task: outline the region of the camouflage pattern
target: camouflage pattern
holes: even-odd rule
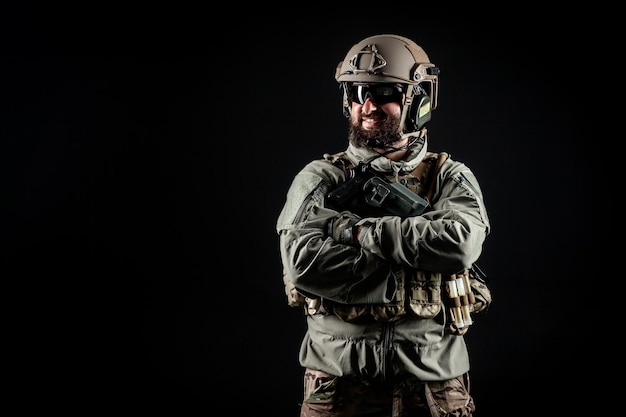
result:
[[[300,417],[471,417],[475,409],[473,400],[469,391],[469,373],[446,381],[424,382],[409,378],[393,383],[385,384],[362,380],[356,380],[334,376],[321,371],[306,369],[304,377],[304,401],[301,408]]]

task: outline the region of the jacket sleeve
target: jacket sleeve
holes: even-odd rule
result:
[[[366,249],[339,244],[326,234],[327,222],[339,212],[325,207],[325,197],[330,187],[345,179],[344,172],[327,161],[322,160],[312,162],[296,175],[287,193],[286,200],[277,222],[276,229],[279,236],[280,254],[286,276],[302,295],[316,296],[347,304],[374,303],[384,303],[392,300],[397,283],[402,273],[402,267]]]
[[[483,195],[476,177],[466,165],[457,161],[449,160],[442,166],[436,180],[436,191],[433,196],[432,209],[419,216],[404,218],[393,216],[364,219],[359,223],[362,227],[359,236],[359,242],[363,249],[393,263],[412,268],[449,273],[455,273],[469,266],[479,258],[483,244],[490,230],[489,222],[483,199]]]

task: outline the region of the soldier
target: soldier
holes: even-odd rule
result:
[[[468,350],[463,336],[472,322],[470,314],[484,308],[491,298],[474,295],[472,265],[480,257],[490,226],[480,187],[475,175],[464,163],[454,160],[444,152],[428,152],[426,125],[437,107],[439,71],[419,45],[403,36],[386,34],[367,37],[354,45],[337,67],[335,77],[342,89],[344,113],[348,120],[348,149],[310,162],[294,177],[276,225],[289,305],[305,305],[307,328],[298,357],[304,371],[304,391],[300,417],[471,416],[475,408],[470,389]]]

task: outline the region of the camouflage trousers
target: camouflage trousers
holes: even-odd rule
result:
[[[339,377],[307,368],[304,377],[304,399],[299,417],[471,417],[475,409],[473,400],[469,391],[469,373],[450,380],[424,383],[409,378],[390,384],[382,384]]]

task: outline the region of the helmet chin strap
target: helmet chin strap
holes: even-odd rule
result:
[[[377,149],[386,150],[386,152],[382,153],[381,156],[384,155],[399,151],[403,151],[407,150],[411,147],[416,144],[420,137],[414,136],[412,140],[411,140],[405,145],[401,147],[396,147],[389,145],[387,145],[382,141],[378,139],[372,139],[367,141],[367,146],[373,149]]]

